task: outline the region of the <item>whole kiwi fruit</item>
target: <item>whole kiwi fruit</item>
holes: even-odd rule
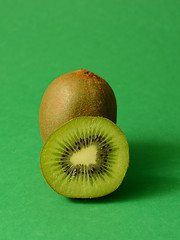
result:
[[[44,143],[50,135],[56,130],[70,120],[77,117],[84,116],[98,116],[107,118],[116,123],[117,111],[117,105],[115,96],[113,91],[109,84],[102,78],[95,74],[90,71],[83,69],[64,74],[57,78],[49,85],[44,94],[41,102],[39,116],[39,121],[41,137]]]

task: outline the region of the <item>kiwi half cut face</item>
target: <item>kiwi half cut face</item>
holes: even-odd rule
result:
[[[72,198],[95,198],[104,196],[112,192],[118,188],[124,177],[129,164],[129,147],[125,136],[118,126],[110,120],[103,117],[79,117],[71,120],[50,135],[43,147],[40,156],[40,162],[41,170],[46,181],[54,191],[61,195]]]

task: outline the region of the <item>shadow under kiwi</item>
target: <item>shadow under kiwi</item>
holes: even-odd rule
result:
[[[125,178],[120,186],[117,190],[110,194],[106,196],[98,198],[90,199],[70,199],[68,200],[77,203],[83,203],[87,204],[100,203],[114,202],[121,201],[130,201],[136,199],[143,198],[147,198],[156,195],[163,195],[167,194],[171,191],[175,191],[178,187],[178,180],[176,177],[172,176],[171,169],[177,168],[179,163],[178,159],[180,155],[180,145],[173,143],[152,142],[129,142],[130,156],[130,164]]]

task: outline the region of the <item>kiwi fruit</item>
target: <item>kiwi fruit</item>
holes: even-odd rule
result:
[[[44,143],[48,137],[56,130],[61,126],[70,120],[77,117],[84,116],[101,116],[107,118],[116,123],[117,112],[117,108],[116,99],[113,91],[109,84],[102,78],[95,74],[91,72],[84,69],[79,70],[64,74],[57,78],[49,85],[44,94],[41,102],[39,114],[39,124],[41,137]]]
[[[49,136],[41,151],[40,158],[40,165],[42,173],[46,181],[54,191],[61,195],[72,198],[96,198],[104,196],[116,190],[121,183],[126,173],[129,163],[129,148],[127,140],[124,134],[117,125],[107,118],[101,117],[78,117],[69,121]]]

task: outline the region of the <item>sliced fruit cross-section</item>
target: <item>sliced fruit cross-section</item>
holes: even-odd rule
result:
[[[117,189],[121,183],[127,170],[129,162],[129,147],[124,133],[109,119],[101,117],[79,117],[70,121],[61,127],[49,137],[42,149],[40,157],[40,164],[43,175],[46,181],[53,190],[62,195],[73,198],[94,198],[106,195]]]

